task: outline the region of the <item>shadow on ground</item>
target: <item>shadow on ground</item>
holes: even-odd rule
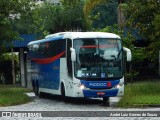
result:
[[[119,100],[119,98],[115,97],[110,98],[110,100],[109,104],[104,104],[103,100],[101,99],[103,98],[74,98],[68,97],[64,99],[62,96],[56,95],[47,94],[43,94],[43,97],[40,98],[45,99],[49,99],[55,101],[68,103],[81,105],[85,105],[89,104],[92,105],[90,104],[97,105],[111,107],[116,107],[117,104]]]

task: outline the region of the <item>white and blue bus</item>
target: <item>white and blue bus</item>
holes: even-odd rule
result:
[[[30,42],[28,45],[28,54],[31,61],[31,71],[32,69],[31,77],[33,89],[36,95],[40,96],[42,92],[43,93],[48,93],[57,95],[61,95],[65,98],[66,97],[80,97],[89,98],[87,97],[96,98],[103,98],[104,101],[108,101],[110,97],[123,96],[124,92],[124,68],[123,51],[126,51],[127,55],[127,61],[131,61],[131,51],[127,48],[122,47],[122,43],[121,38],[117,35],[111,33],[97,32],[62,32],[60,33],[52,34],[45,37],[44,39]]]

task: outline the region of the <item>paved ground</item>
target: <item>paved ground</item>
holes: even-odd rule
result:
[[[14,110],[20,113],[18,117],[14,115],[15,117],[12,118],[13,119],[17,120],[21,119],[25,119],[29,120],[34,119],[42,120],[46,119],[50,120],[51,119],[56,119],[60,120],[64,119],[75,120],[81,120],[85,119],[87,120],[91,120],[95,119],[96,120],[109,119],[118,120],[116,119],[123,120],[135,120],[133,119],[140,120],[160,120],[160,117],[155,117],[156,113],[158,116],[160,113],[160,108],[142,108],[144,109],[135,108],[123,109],[115,107],[116,103],[120,98],[112,98],[110,99],[111,105],[110,107],[104,106],[102,103],[102,99],[69,99],[69,102],[64,102],[61,98],[60,96],[51,96],[43,98],[41,98],[35,97],[33,93],[29,93],[28,95],[32,97],[33,101],[29,103],[21,105],[5,107],[0,107],[0,111],[2,112],[7,111],[12,111],[12,115]],[[39,117],[29,117],[25,116],[26,114],[30,116],[31,116],[30,112],[36,112],[35,114]],[[7,117],[0,117],[0,119],[6,120],[7,119],[9,120],[12,119]],[[143,111],[147,117],[139,117],[139,115],[143,115]],[[41,118],[40,115],[44,116],[48,116],[47,117]],[[43,111],[51,111],[49,112],[41,112]],[[48,117],[50,116],[55,116],[53,117]],[[148,116],[152,116],[153,117],[148,117]]]

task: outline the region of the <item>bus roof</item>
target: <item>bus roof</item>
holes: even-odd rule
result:
[[[102,32],[61,32],[57,33],[48,35],[43,39],[30,42],[28,45],[32,44],[36,44],[37,43],[50,41],[63,39],[68,38],[72,39],[87,38],[115,38],[119,39],[121,38],[117,35],[112,33]]]

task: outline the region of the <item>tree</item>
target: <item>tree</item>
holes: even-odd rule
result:
[[[3,83],[4,82],[6,84],[15,84],[16,80],[15,82],[15,78],[14,74],[15,75],[14,73],[17,73],[18,69],[18,55],[9,53],[5,53],[1,55],[0,58],[1,62],[0,60],[0,73],[3,73],[0,75],[3,75],[4,79]],[[14,65],[14,67],[11,66]],[[13,62],[15,63],[12,63]]]
[[[137,0],[131,0],[126,3],[124,3],[122,7],[123,7],[123,11],[126,18],[125,25],[127,27],[133,30],[134,31],[138,31],[138,35],[142,38],[146,40],[149,44],[146,49],[146,53],[149,59],[153,61],[158,62],[158,52],[160,49],[160,40],[159,42],[160,35],[159,31],[160,31],[159,25],[160,21],[160,1],[158,0]]]
[[[31,10],[32,3],[31,0],[1,0],[0,3],[0,34],[0,56],[4,51],[7,46],[8,50],[10,47],[12,51],[12,70],[13,84],[15,84],[15,73],[14,64],[13,49],[13,45],[11,45],[13,40],[18,38],[18,33],[14,27],[13,21],[16,19],[21,19],[21,17],[24,13],[25,14]]]
[[[47,33],[45,32],[53,33],[67,31],[85,30],[86,30],[84,17],[83,10],[83,6],[84,2],[81,0],[64,0],[63,2],[62,0],[62,5],[58,6],[59,5],[54,5],[47,3],[41,4],[40,6],[36,6],[33,12],[32,16],[34,25],[37,25],[39,31]]]
[[[37,16],[36,15],[36,20],[34,16],[33,18],[34,14],[34,11],[37,6],[33,3],[29,5],[28,7],[29,7],[33,9],[28,9],[28,11],[26,11],[23,15],[23,12],[20,16],[20,17],[17,18],[12,20],[12,25],[15,31],[16,31],[20,34],[26,34],[37,33],[41,30],[39,30],[41,27],[37,25],[37,21],[38,22],[42,19]]]
[[[86,0],[84,5],[83,9],[85,20],[87,24],[86,24],[88,29],[91,29],[92,23],[91,17],[90,14],[91,16],[91,11],[98,5],[104,3],[102,2],[106,2],[106,0]]]
[[[93,24],[92,23],[93,28],[97,29],[101,29],[107,26],[111,26],[117,23],[117,11],[118,5],[117,0],[112,0],[114,1],[107,1],[102,3],[104,4],[100,4],[95,7],[95,9],[93,9],[91,13]]]
[[[62,5],[64,12],[63,11],[64,15],[64,22],[67,30],[68,27],[70,31],[71,30],[80,30],[84,31],[88,29],[86,26],[88,26],[85,24],[87,24],[84,18],[83,8],[84,4],[84,1],[82,0],[63,0],[62,3],[63,7]]]
[[[0,13],[0,44],[1,42],[0,46],[1,50],[0,48],[1,53],[4,49],[1,48],[5,48],[8,43],[17,38],[19,34],[18,33],[14,28],[13,23],[14,20],[16,19],[20,19],[22,15],[27,13],[31,8],[32,4],[31,0],[1,0],[0,3],[0,10],[1,8]]]
[[[104,0],[86,0],[85,4],[83,9],[85,17],[88,17],[93,9],[98,5],[103,3],[104,2],[106,1]]]

